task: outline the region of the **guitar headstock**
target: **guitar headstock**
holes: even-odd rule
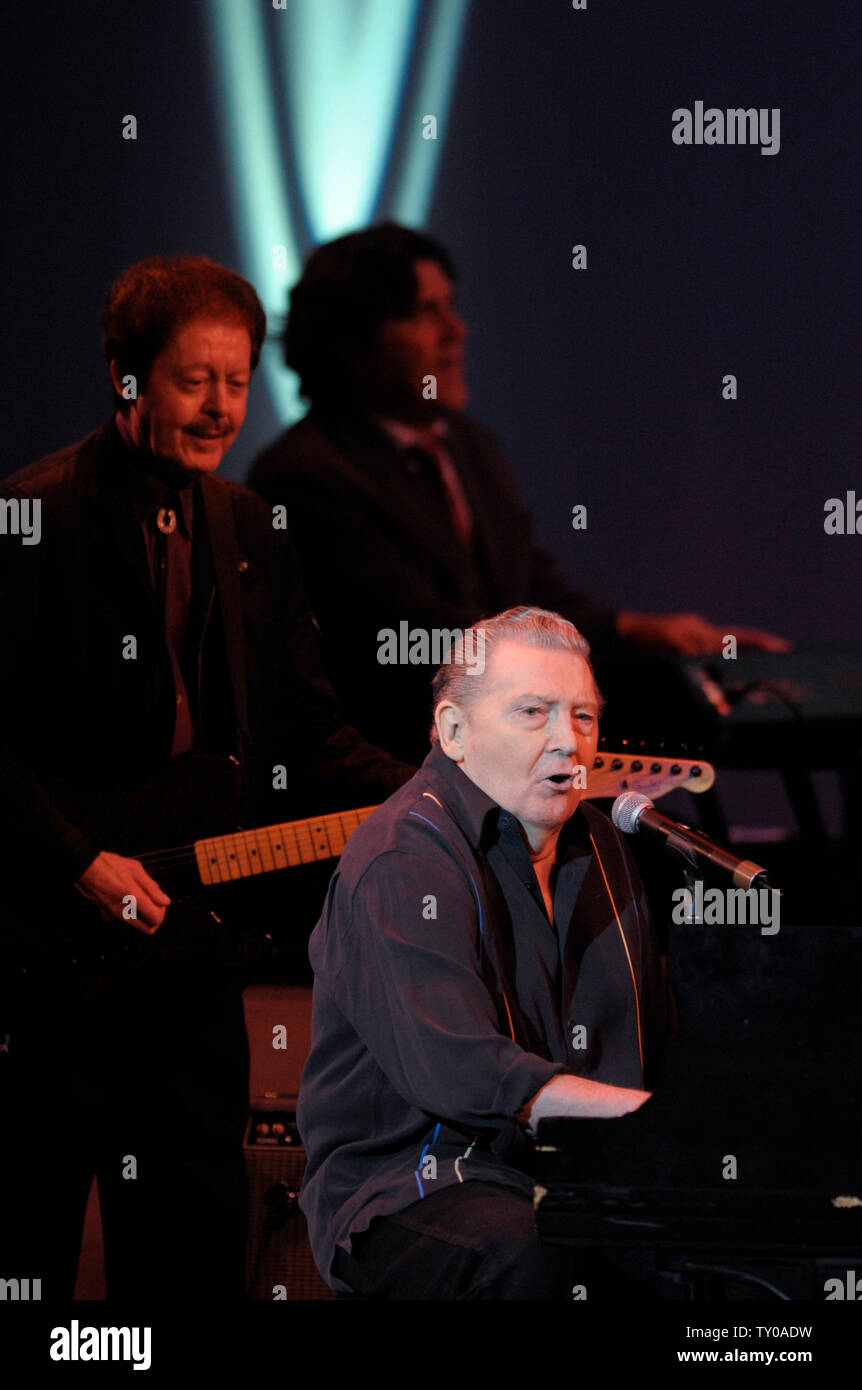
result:
[[[715,771],[711,764],[701,759],[667,758],[657,757],[641,752],[635,754],[617,753],[603,750],[596,754],[592,769],[588,772],[587,789],[583,794],[586,799],[614,798],[624,791],[633,790],[655,799],[680,787],[695,793],[702,793],[714,785]]]

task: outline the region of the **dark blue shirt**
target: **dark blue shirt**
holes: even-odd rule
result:
[[[435,746],[418,773],[356,831],[345,850],[309,947],[315,975],[311,1049],[302,1078],[297,1118],[308,1158],[301,1199],[317,1264],[333,1288],[347,1289],[330,1271],[337,1245],[344,1247],[376,1217],[394,1213],[443,1186],[478,1178],[532,1191],[532,1144],[515,1117],[550,1078],[564,1072],[626,1087],[648,1086],[670,1036],[672,1009],[640,879],[621,836],[599,810],[583,802],[559,837],[553,923],[549,920],[520,826]]]

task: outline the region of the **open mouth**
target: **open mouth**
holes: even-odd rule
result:
[[[563,787],[571,787],[573,780],[573,773],[560,773],[549,776],[546,780]]]

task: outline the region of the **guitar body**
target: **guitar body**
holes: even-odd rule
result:
[[[242,794],[241,774],[237,761],[229,756],[194,753],[175,759],[171,765],[138,786],[88,792],[53,783],[48,794],[74,824],[81,826],[101,848],[143,861],[145,869],[173,899],[161,927],[150,937],[127,922],[103,920],[95,904],[73,886],[56,893],[35,891],[32,886],[7,898],[0,951],[7,961],[30,972],[57,973],[74,966],[106,975],[162,957],[225,963],[240,962],[252,954],[251,935],[220,920],[218,896],[201,885],[194,860],[193,841],[205,835],[223,834],[236,829]]]

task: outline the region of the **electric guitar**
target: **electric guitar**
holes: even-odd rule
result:
[[[136,789],[75,799],[68,791],[53,794],[73,822],[84,827],[99,846],[137,859],[173,900],[160,927],[151,937],[132,926],[133,904],[127,904],[128,920],[103,922],[95,905],[72,887],[59,903],[50,892],[42,904],[34,888],[6,915],[0,935],[0,955],[25,968],[104,967],[167,955],[235,965],[269,950],[267,933],[240,925],[234,900],[233,925],[227,925],[209,903],[213,890],[252,877],[338,858],[356,828],[377,809],[376,805],[250,829],[234,829],[241,796],[239,769],[235,759],[217,755],[187,754]],[[590,799],[614,797],[624,790],[639,790],[655,799],[678,787],[701,793],[714,784],[714,769],[707,762],[605,752],[597,753],[583,795]],[[205,828],[219,832],[197,836]]]

